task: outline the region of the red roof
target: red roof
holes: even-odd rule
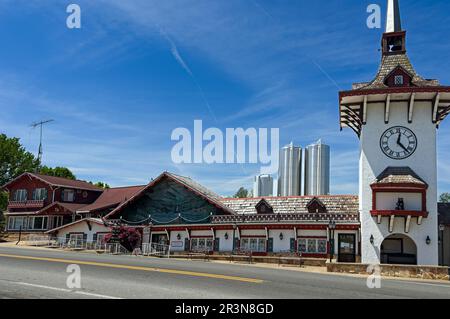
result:
[[[70,203],[54,202],[37,212],[36,215],[71,215],[84,206],[87,204]]]
[[[9,184],[13,184],[17,180],[21,178],[26,175],[39,179],[44,182],[52,186],[63,187],[78,189],[96,191],[102,191],[104,190],[92,184],[85,181],[67,179],[65,178],[51,176],[40,174],[27,172],[23,174],[16,178],[12,181],[3,186],[3,188],[7,188]]]
[[[85,206],[78,210],[79,213],[88,213],[90,212],[113,207],[119,205],[132,197],[146,186],[142,185],[140,186],[135,186],[106,189],[95,202],[89,205]]]

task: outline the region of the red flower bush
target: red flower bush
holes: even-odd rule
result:
[[[141,233],[138,229],[129,227],[121,226],[120,226],[117,238],[120,244],[125,248],[131,252],[132,251],[140,245],[142,237]],[[105,236],[105,242],[110,243],[114,241],[114,237],[112,233],[111,233]]]

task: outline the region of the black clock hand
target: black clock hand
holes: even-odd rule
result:
[[[409,152],[407,148],[400,142],[401,143],[398,143],[401,148],[407,153],[409,154]]]

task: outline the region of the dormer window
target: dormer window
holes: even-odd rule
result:
[[[307,209],[309,213],[318,214],[320,214],[327,213],[327,209],[326,207],[320,199],[316,197],[314,197],[307,205]]]
[[[398,86],[402,86],[404,83],[404,79],[403,75],[396,75],[394,79],[394,84]]]
[[[264,199],[260,199],[262,200],[255,206],[255,208],[258,214],[273,214],[273,209],[271,205]]]

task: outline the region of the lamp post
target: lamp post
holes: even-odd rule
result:
[[[440,234],[441,240],[440,238],[441,246],[441,264],[444,265],[444,251],[445,253],[444,246],[444,236],[445,226],[444,224],[440,224],[439,226]]]
[[[330,248],[330,262],[332,262],[334,255],[334,232],[336,228],[336,223],[334,220],[330,220],[328,227],[329,229]]]

